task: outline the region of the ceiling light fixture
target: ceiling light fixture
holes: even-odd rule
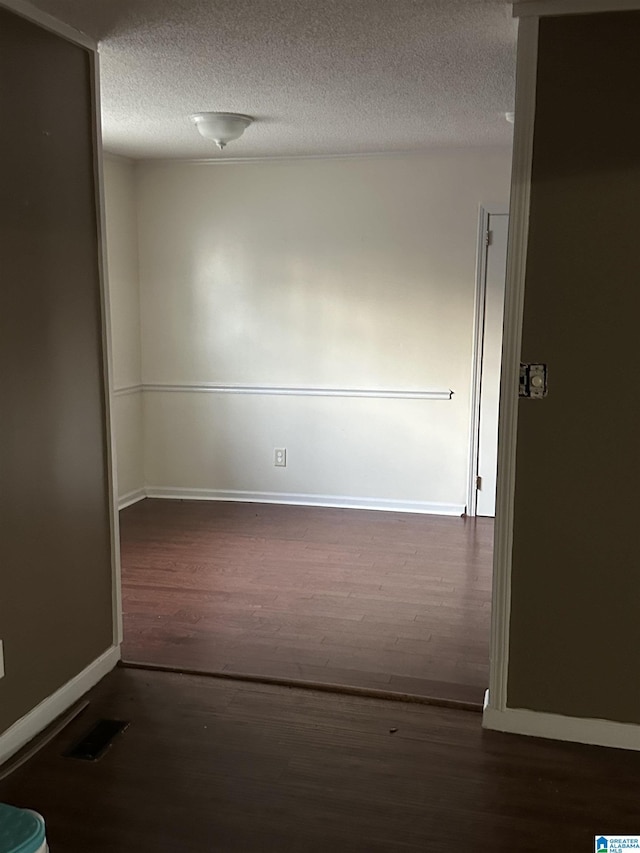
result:
[[[202,112],[191,115],[191,120],[195,123],[198,130],[203,137],[213,141],[221,151],[229,142],[239,138],[245,130],[254,120],[251,116],[241,114],[220,112]]]

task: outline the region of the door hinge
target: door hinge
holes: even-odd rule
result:
[[[485,240],[485,244],[488,248],[492,243],[493,233],[490,229],[486,231]]]
[[[482,478],[479,474],[477,477],[476,475],[476,489],[481,491],[482,487]]]

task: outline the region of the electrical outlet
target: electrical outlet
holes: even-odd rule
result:
[[[5,673],[4,664],[4,659],[3,642],[4,641],[0,640],[0,679],[4,677]]]
[[[274,451],[274,465],[277,467],[286,467],[287,462],[286,458],[287,454],[286,448],[275,448]]]

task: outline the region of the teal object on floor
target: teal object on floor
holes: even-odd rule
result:
[[[38,853],[45,848],[45,825],[41,817],[30,811],[13,807],[5,804],[0,803],[0,853]]]

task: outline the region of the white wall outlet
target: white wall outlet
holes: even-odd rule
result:
[[[286,458],[287,454],[286,448],[276,448],[274,451],[274,465],[277,467],[286,467],[287,462]]]
[[[3,642],[4,641],[0,640],[0,679],[4,677],[5,673],[4,664],[4,657]]]

